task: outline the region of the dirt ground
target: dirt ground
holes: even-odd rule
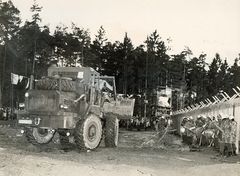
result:
[[[222,157],[216,152],[211,149],[205,149],[195,152],[190,152],[188,146],[183,145],[180,139],[169,134],[161,143],[154,143],[152,140],[155,134],[154,132],[120,131],[120,142],[118,148],[105,148],[103,142],[96,151],[80,152],[73,146],[66,150],[62,150],[57,140],[53,143],[41,148],[38,148],[27,143],[24,136],[16,135],[17,130],[10,128],[0,127],[0,176],[68,176],[78,176],[82,175],[87,176],[113,176],[117,175],[138,176],[168,176],[172,175],[177,176],[200,176],[205,175],[210,176],[240,176],[240,157],[236,156],[227,158]]]

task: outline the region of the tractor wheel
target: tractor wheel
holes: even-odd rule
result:
[[[77,147],[81,150],[90,150],[94,149],[98,147],[101,141],[102,137],[102,124],[100,118],[93,114],[90,114],[86,119],[82,120],[81,120],[76,124],[75,133],[75,140]]]
[[[105,145],[108,147],[117,147],[118,143],[119,129],[119,122],[118,118],[114,117],[109,117],[107,118],[106,119],[106,128]]]
[[[54,136],[54,132],[56,132],[48,129],[38,128],[27,128],[26,131],[26,136],[28,141],[34,145],[41,145],[46,144],[50,142],[51,142],[51,141]]]

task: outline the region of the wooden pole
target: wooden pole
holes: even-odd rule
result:
[[[11,104],[10,102],[11,106],[11,114],[10,112],[11,115],[11,119],[13,117],[14,107],[14,87],[11,81],[11,87],[10,91],[11,99]],[[12,73],[16,72],[15,71],[14,64],[15,60],[13,57],[12,62]]]
[[[84,56],[83,52],[84,48],[83,49],[84,45],[85,42],[83,38],[81,49],[81,64],[83,68],[84,64]]]
[[[113,77],[113,87],[114,95],[114,99],[115,101],[117,97],[116,88],[115,77]]]
[[[2,84],[1,86],[2,83],[0,79],[0,108],[2,108]]]
[[[146,62],[146,66],[145,64],[146,68],[145,67],[146,71],[145,69],[146,73],[145,71],[145,78],[146,76],[145,81],[145,89],[144,104],[144,117],[146,120],[147,114],[147,94],[148,80],[148,51],[147,49]]]
[[[233,107],[234,118],[237,123],[236,136],[235,147],[236,145],[236,154],[239,154],[239,139],[240,125],[240,106],[235,107],[235,104]]]

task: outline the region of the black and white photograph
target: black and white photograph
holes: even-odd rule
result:
[[[0,0],[0,176],[240,176],[240,0],[40,0]]]

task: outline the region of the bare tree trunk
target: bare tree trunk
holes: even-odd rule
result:
[[[124,95],[127,95],[127,67],[125,62],[124,69],[124,92],[123,90]],[[126,63],[126,60],[125,61]]]

